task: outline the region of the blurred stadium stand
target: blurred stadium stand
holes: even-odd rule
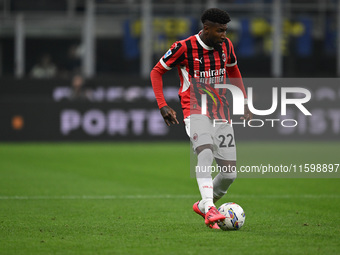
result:
[[[339,4],[337,0],[233,0],[223,1],[163,0],[159,1],[145,0],[66,0],[51,1],[44,0],[0,0],[0,75],[23,77],[28,74],[41,55],[47,52],[52,55],[60,71],[67,67],[67,53],[72,44],[79,44],[82,48],[82,59],[84,75],[89,77],[105,75],[112,75],[116,73],[137,74],[142,72],[141,68],[147,66],[146,73],[174,41],[195,33],[200,29],[199,17],[204,9],[211,6],[217,6],[230,12],[232,19],[228,33],[236,47],[240,68],[245,77],[268,77],[272,76],[293,77],[334,77],[339,76],[339,43],[337,43],[339,27]],[[273,25],[273,7],[276,2],[281,2],[282,28],[280,51],[282,66],[279,76],[272,72],[273,61],[273,31],[278,30]],[[144,30],[142,19],[145,21],[145,6],[150,6],[149,12],[152,16],[148,30]],[[150,49],[142,43],[149,42]],[[146,35],[144,31],[151,31]]]
[[[105,140],[109,138],[115,140],[182,139],[186,138],[182,125],[169,131],[161,122],[151,89],[148,74],[152,67],[174,42],[196,33],[201,29],[200,18],[202,12],[208,7],[218,7],[228,11],[232,19],[228,29],[228,36],[234,43],[240,69],[243,77],[340,77],[340,0],[172,0],[60,0],[56,1],[42,0],[0,0],[0,113],[1,121],[0,140]],[[95,95],[94,100],[87,102],[71,102],[67,100],[73,74],[79,71],[86,79],[86,87],[91,88]],[[56,78],[36,80],[29,77],[30,72],[43,54],[49,54],[58,71]],[[174,92],[179,88],[176,70],[166,74],[169,100],[180,115],[181,111]],[[149,120],[159,124],[156,129],[149,125]],[[322,132],[328,132],[333,124],[328,121],[328,128]],[[338,135],[338,129],[331,131],[331,135]],[[334,93],[340,93],[332,87]],[[58,96],[64,100],[55,100]],[[244,135],[244,139],[252,138]]]

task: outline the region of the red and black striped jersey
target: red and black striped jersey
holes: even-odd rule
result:
[[[201,103],[202,94],[205,94],[207,103],[206,114],[209,118],[216,119],[225,119],[229,120],[229,114],[228,103],[226,99],[226,89],[215,89],[213,84],[222,84],[226,83],[227,77],[227,72],[226,67],[231,67],[237,64],[237,60],[234,51],[233,45],[227,37],[220,47],[216,48],[207,46],[200,38],[198,33],[186,39],[175,42],[160,60],[160,64],[167,70],[177,67],[180,79],[180,84],[179,95],[183,111],[184,118],[192,114],[202,114]]]

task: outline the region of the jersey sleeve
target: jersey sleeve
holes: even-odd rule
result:
[[[174,67],[181,64],[185,59],[185,46],[184,46],[179,42],[175,42],[171,47],[160,60],[153,69],[150,74],[151,81],[158,105],[160,109],[165,106],[167,105],[167,104],[164,98],[163,89],[163,85],[162,76],[167,70],[171,70]]]
[[[163,90],[163,84],[162,77],[165,72],[167,72],[167,69],[166,69],[158,62],[154,68],[152,70],[150,74],[151,83],[153,88],[154,93],[156,98],[159,109],[167,105],[167,104],[164,97]]]
[[[237,65],[235,65],[226,68],[228,75],[228,77],[231,83],[232,84],[236,86],[241,89],[241,90],[243,94],[245,99],[247,99],[247,95],[245,89],[241,74]]]
[[[234,51],[234,47],[231,41],[227,38],[227,42],[226,43],[228,44],[229,50],[228,60],[227,61],[226,66],[229,67],[235,66],[237,63],[237,59]]]
[[[185,58],[185,46],[184,46],[179,42],[175,42],[171,47],[159,61],[164,68],[168,70],[170,70],[174,67],[181,64],[181,62],[183,62]]]

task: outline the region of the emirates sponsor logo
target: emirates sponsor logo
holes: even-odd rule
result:
[[[195,70],[194,73],[194,77],[206,78],[220,76],[225,74],[226,73],[226,69],[224,68],[219,68],[221,69],[217,69],[211,70],[211,69],[204,71]]]

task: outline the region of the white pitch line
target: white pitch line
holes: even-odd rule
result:
[[[101,196],[85,195],[81,196],[77,195],[63,196],[0,196],[0,200],[107,200],[130,199],[199,199],[199,195],[177,195],[166,194],[162,195],[107,195]],[[231,194],[226,196],[226,198],[231,199],[238,199],[242,198],[245,199],[249,198],[256,199],[291,199],[295,198],[314,199],[320,199],[324,198],[339,199],[340,195],[334,194],[323,194],[315,195],[311,194],[289,195],[253,195],[255,194],[249,195],[236,194],[234,195]]]

